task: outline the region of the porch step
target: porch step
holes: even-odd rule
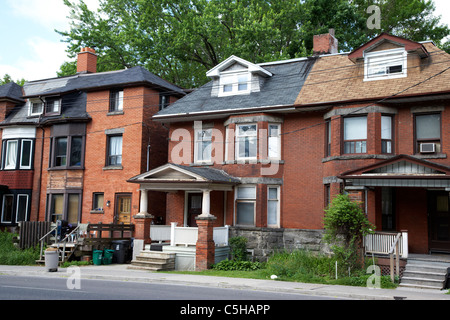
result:
[[[132,261],[130,266],[127,267],[130,269],[134,269],[154,271],[169,270],[175,270],[175,253],[166,253],[159,251],[144,251],[139,252],[141,253]]]
[[[401,287],[409,287],[425,289],[435,289],[440,290],[445,288],[450,267],[450,263],[436,260],[435,261],[427,259],[408,259],[404,272],[399,285]]]

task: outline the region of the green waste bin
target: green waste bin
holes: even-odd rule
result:
[[[104,265],[108,265],[112,263],[114,251],[115,250],[105,249],[103,255],[103,263]]]
[[[102,260],[103,252],[102,250],[94,250],[93,253],[93,264],[96,265],[100,265],[102,264]]]

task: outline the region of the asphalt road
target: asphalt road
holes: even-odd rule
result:
[[[145,283],[120,281],[82,279],[77,282],[71,279],[59,278],[28,277],[0,275],[0,300],[319,300],[327,300],[332,298],[295,294],[279,293],[248,290],[194,286]]]

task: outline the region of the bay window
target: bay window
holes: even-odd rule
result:
[[[367,151],[367,144],[366,146],[367,138],[367,116],[359,116],[357,117],[348,117],[344,118],[344,135],[343,133],[344,139],[343,143],[344,147],[343,153],[347,154],[364,153],[368,152]]]
[[[257,155],[257,124],[243,124],[241,125],[237,125],[236,136],[236,160],[247,160],[256,159]]]
[[[384,153],[388,154],[393,153],[392,147],[393,147],[392,143],[393,133],[393,128],[392,117],[390,116],[382,116],[381,119],[381,131],[382,153]]]
[[[212,142],[212,129],[201,129],[195,131],[195,135],[194,156],[195,154],[194,161],[197,162],[211,162]]]
[[[278,124],[269,124],[268,131],[268,155],[269,159],[273,159],[280,160],[281,158],[281,141],[280,132],[281,134],[280,127],[282,127]]]

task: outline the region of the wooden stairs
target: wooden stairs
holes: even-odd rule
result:
[[[135,259],[131,261],[131,265],[127,269],[143,270],[154,271],[171,270],[175,270],[175,253],[167,253],[159,251],[151,251],[143,250]]]
[[[69,261],[69,260],[75,252],[77,248],[77,244],[75,243],[66,243],[65,248],[65,253],[64,250],[64,243],[54,243],[50,245],[49,244],[49,248],[54,248],[58,249],[59,253],[59,262],[61,263],[63,260],[63,251],[64,253],[64,261]],[[35,260],[37,264],[45,264],[45,252],[42,258],[42,259]]]

